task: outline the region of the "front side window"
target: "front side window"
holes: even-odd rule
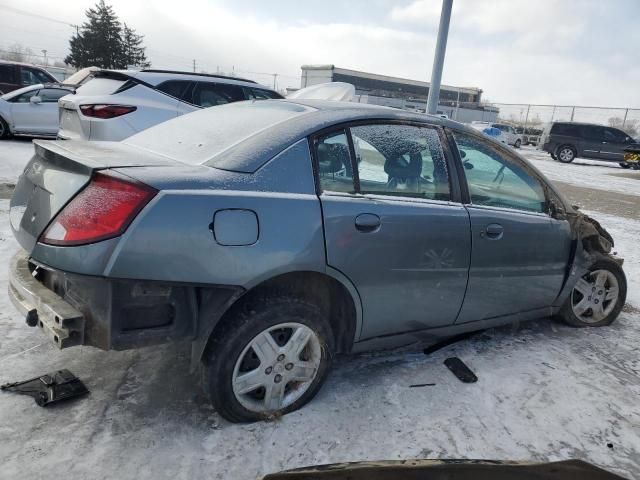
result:
[[[39,91],[38,95],[43,103],[55,103],[62,97],[70,93],[68,90],[58,89],[46,88]]]
[[[612,143],[626,143],[627,139],[627,135],[621,131],[613,128],[605,128],[604,135],[605,141]]]
[[[465,133],[453,132],[462,160],[470,196],[471,204],[484,206],[497,207],[541,213],[545,213],[547,202],[542,184],[514,159],[509,158],[506,154],[484,141],[474,136]]]
[[[450,194],[448,173],[437,130],[433,128],[404,125],[375,124],[351,127],[351,131],[357,162],[361,193],[406,196],[439,200],[450,200]]]
[[[46,83],[51,82],[51,78],[39,70],[26,67],[21,67],[22,85],[31,85],[41,83]]]
[[[211,83],[213,82],[198,82],[193,90],[193,98],[191,103],[206,108],[238,101],[244,100],[244,97],[241,88],[234,85]]]
[[[29,91],[17,96],[10,100],[11,102],[18,103],[29,103],[32,96],[37,96],[39,92],[39,90],[31,90]]]
[[[347,136],[345,130],[340,130],[326,135],[321,136],[315,141],[316,158],[318,166],[318,174],[320,186],[323,191],[343,192],[354,193],[354,184],[352,172],[352,167]]]

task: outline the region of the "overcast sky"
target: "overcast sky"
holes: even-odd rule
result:
[[[106,2],[112,5],[119,17],[145,36],[148,56],[155,67],[190,69],[194,58],[200,71],[232,70],[267,84],[273,84],[273,77],[249,72],[279,73],[278,87],[299,86],[300,65],[305,64],[333,64],[340,67],[422,80],[430,80],[441,0],[357,0],[351,1],[319,0],[113,0]],[[518,102],[640,107],[640,0],[455,0],[442,83],[483,88],[485,99],[499,102]],[[84,10],[96,2],[79,0],[49,1],[27,0],[14,1],[0,0],[0,49],[19,42],[37,52],[47,48],[49,57],[65,57],[72,26],[22,14],[18,10],[74,24],[84,22]]]

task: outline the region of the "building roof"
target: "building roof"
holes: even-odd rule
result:
[[[335,73],[377,80],[400,83],[428,88],[431,84],[428,82],[416,80],[377,74],[341,68],[331,64],[325,65],[302,65],[301,70],[329,70]],[[462,93],[477,94],[482,92],[482,89],[475,87],[458,87],[442,84],[441,88],[453,91],[458,91]]]

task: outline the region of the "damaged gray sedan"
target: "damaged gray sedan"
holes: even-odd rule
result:
[[[235,103],[186,115],[119,142],[36,141],[34,156],[19,179],[11,204],[11,226],[23,249],[12,259],[9,291],[14,304],[25,315],[27,324],[42,330],[60,348],[85,345],[118,350],[184,340],[192,342],[192,367],[201,369],[204,388],[218,412],[230,421],[252,421],[296,410],[314,397],[327,375],[333,355],[438,340],[464,332],[553,315],[576,327],[609,325],[617,317],[625,302],[626,280],[619,260],[609,255],[614,241],[596,222],[575,210],[537,170],[512,150],[453,121],[386,108],[336,102],[269,100]]]

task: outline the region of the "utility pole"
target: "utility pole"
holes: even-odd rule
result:
[[[436,47],[431,79],[431,84],[429,90],[427,104],[427,114],[435,114],[437,111],[443,67],[449,28],[452,5],[453,0],[443,0]]]
[[[196,61],[197,60],[193,59],[193,71],[195,74],[196,70]]]
[[[44,63],[45,67],[48,66],[47,57],[47,51],[48,50],[44,49],[40,51],[43,53],[44,59]]]
[[[273,73],[275,74],[272,74],[274,79],[273,82],[273,89],[276,90],[277,88],[277,78],[278,74],[277,73]]]

